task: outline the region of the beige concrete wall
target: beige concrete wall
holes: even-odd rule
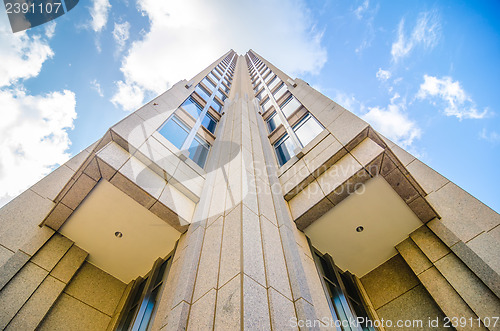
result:
[[[394,324],[393,328],[386,326],[386,330],[393,330],[404,329],[396,327],[397,320],[405,321],[422,320],[422,327],[410,328],[413,330],[430,330],[426,323],[431,319],[439,318],[442,324],[445,316],[441,311],[432,298],[416,277],[400,255],[397,255],[392,258],[360,279],[380,319],[391,320]],[[441,327],[435,328],[435,330],[443,330],[447,328]]]
[[[106,330],[112,319],[112,318],[126,288],[125,284],[91,264],[86,262],[71,281],[57,300],[39,327],[40,330]]]

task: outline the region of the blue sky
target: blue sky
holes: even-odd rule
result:
[[[52,22],[21,33],[12,34],[4,8],[0,9],[0,108],[2,115],[0,126],[0,205],[5,203],[69,158],[101,137],[110,126],[181,79],[192,77],[232,47],[241,54],[251,47],[294,78],[298,77],[369,122],[378,130],[407,149],[442,174],[496,210],[500,210],[498,166],[500,159],[500,3],[496,1],[365,1],[296,0],[280,1],[189,0],[129,0],[123,1],[92,0],[80,2],[73,10]]]

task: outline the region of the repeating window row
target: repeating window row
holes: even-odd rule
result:
[[[294,152],[297,147],[302,148],[310,142],[323,130],[322,126],[292,94],[288,89],[285,83],[262,61],[252,53],[248,53],[247,59],[247,63],[250,76],[255,95],[262,110],[262,116],[266,123],[270,139],[276,153],[277,160],[280,166],[284,164],[294,156]],[[294,137],[289,137],[292,133]]]
[[[235,53],[231,53],[218,64],[207,74],[195,88],[193,93],[188,97],[167,121],[162,125],[158,131],[172,143],[178,150],[187,150],[187,156],[202,168],[205,166],[212,144],[215,139],[215,133],[221,114],[225,100],[228,98],[232,82],[236,60]]]

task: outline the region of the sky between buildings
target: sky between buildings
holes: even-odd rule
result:
[[[242,54],[252,48],[292,77],[299,77],[368,122],[375,128],[497,211],[500,210],[499,186],[500,136],[500,1],[376,1],[288,0],[284,1],[198,0],[125,0],[121,1],[92,0],[80,2],[72,11],[50,23],[12,35],[4,7],[0,11],[0,207],[62,163],[101,137],[109,127],[181,79],[189,79],[231,48]]]

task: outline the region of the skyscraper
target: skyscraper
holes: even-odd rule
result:
[[[437,318],[440,330],[447,324],[463,330],[500,328],[499,215],[379,133],[362,120],[299,79],[292,79],[252,50],[241,56],[231,50],[189,81],[180,82],[109,129],[102,138],[0,209],[0,328],[11,330],[210,330],[257,330],[320,329],[367,330],[411,327],[427,330]]]

